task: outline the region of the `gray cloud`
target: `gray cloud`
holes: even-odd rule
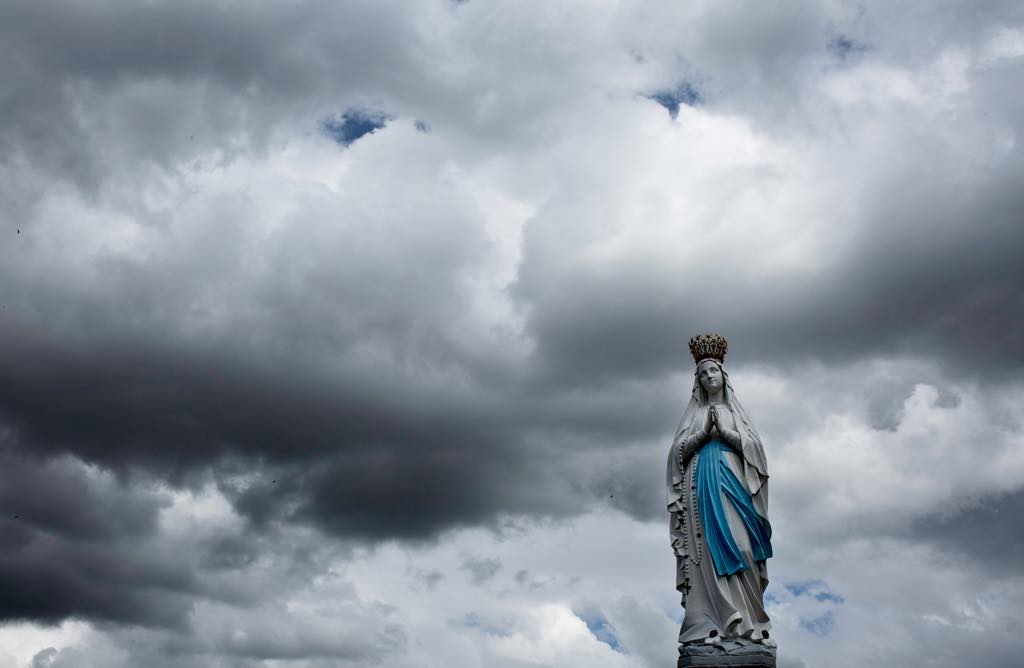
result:
[[[222,151],[225,157],[265,146],[274,126],[293,113],[319,113],[323,106],[380,96],[383,89],[412,91],[422,80],[417,74],[417,51],[423,46],[410,17],[371,2],[319,17],[316,3],[303,3],[287,8],[181,3],[128,7],[108,1],[69,6],[21,2],[4,5],[4,48],[10,65],[5,70],[5,134],[8,159],[21,160],[53,176],[64,177],[93,193],[128,165],[174,169],[211,151]]]
[[[496,558],[467,558],[462,565],[462,569],[468,572],[473,583],[477,585],[481,585],[494,578],[502,568],[501,560]]]
[[[915,522],[911,528],[911,535],[916,539],[931,543],[951,560],[968,561],[984,569],[996,577],[1020,577],[1024,561],[1024,489],[1008,493],[981,496],[968,506],[949,510],[922,518]]]
[[[337,619],[353,630],[334,638],[325,626],[270,633],[287,600],[360,550],[401,542],[423,550],[459,530],[486,527],[514,536],[509,517],[558,522],[598,508],[646,521],[661,518],[663,450],[689,389],[688,337],[717,329],[730,339],[729,369],[751,381],[739,389],[774,454],[815,455],[800,440],[815,432],[838,450],[863,432],[911,450],[906,404],[922,382],[938,388],[931,418],[966,401],[1004,434],[1019,433],[1020,423],[998,399],[1022,381],[1022,122],[1020,10],[1016,3],[828,6],[801,1],[784,7],[623,5],[612,12],[555,5],[539,14],[487,3],[246,5],[14,2],[0,8],[0,229],[0,402],[3,620],[107,623],[126,654],[94,645],[89,656],[140,664],[255,665],[264,660],[380,662],[408,647],[401,615],[354,591],[340,592]],[[836,510],[815,536],[827,551],[848,539],[901,540],[934,549],[976,571],[1017,578],[1020,546],[1011,533],[1020,504],[1020,480],[985,491],[959,477],[936,508]],[[782,460],[778,498],[793,545],[810,539],[798,521],[834,497]],[[550,591],[540,569],[487,555],[463,563],[471,582],[497,588],[513,572],[524,591]],[[164,522],[185,496],[204,492],[228,503],[233,525],[217,528],[199,511],[193,528],[174,534]],[[352,141],[330,144],[323,121],[359,108],[378,110],[388,125]],[[699,91],[673,120],[648,97],[653,91]],[[458,586],[432,565],[407,569],[425,593]],[[34,663],[89,665],[81,650],[51,646]],[[654,642],[660,625],[640,629],[616,622],[635,643]],[[658,619],[660,610],[624,599],[619,610]],[[772,381],[807,397],[772,396]]]
[[[872,199],[875,209],[859,220],[839,211],[834,223],[855,230],[857,238],[829,264],[828,273],[812,277],[785,277],[757,286],[743,274],[744,265],[758,260],[759,249],[741,246],[726,248],[666,276],[660,267],[632,264],[574,267],[546,246],[556,245],[571,255],[574,247],[593,240],[553,232],[552,221],[543,212],[527,225],[525,259],[515,288],[517,297],[530,307],[530,330],[538,344],[538,366],[570,385],[613,376],[642,377],[683,368],[686,363],[685,333],[707,328],[728,332],[735,360],[777,364],[815,358],[832,363],[879,355],[919,355],[942,361],[953,372],[1000,379],[1017,378],[1021,369],[1022,330],[1019,285],[1023,279],[1016,256],[1024,241],[1018,220],[1023,203],[1016,187],[1022,162],[1014,151],[995,162],[982,185],[961,184],[962,168],[956,153],[934,145],[936,137],[921,138],[906,148],[925,162],[893,171]],[[594,229],[623,222],[605,218],[598,212]],[[595,212],[579,211],[586,218]]]
[[[201,590],[189,563],[166,552],[153,542],[156,532],[156,513],[162,503],[158,496],[114,481],[107,474],[91,480],[87,470],[66,459],[37,464],[17,457],[5,456],[0,491],[6,514],[0,521],[0,532],[5,546],[0,575],[6,593],[0,613],[2,620],[33,619],[54,624],[72,615],[130,624],[182,626],[186,621],[192,598]]]

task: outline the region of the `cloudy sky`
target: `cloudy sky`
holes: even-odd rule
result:
[[[673,665],[680,610],[664,505],[664,458],[693,380],[688,337],[717,330],[730,340],[727,368],[767,447],[775,537],[768,598],[782,668],[877,666],[1008,666],[1024,651],[1024,220],[1024,9],[1019,2],[490,1],[52,2],[7,0],[0,9],[0,665],[19,668],[490,667],[652,668]]]

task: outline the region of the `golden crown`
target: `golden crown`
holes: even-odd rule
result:
[[[720,335],[715,333],[705,333],[691,338],[689,342],[689,346],[695,362],[699,364],[702,360],[711,358],[716,360],[720,363],[724,363],[724,357],[726,353],[728,345],[726,340]]]

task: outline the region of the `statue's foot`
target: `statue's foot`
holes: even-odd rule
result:
[[[776,647],[776,642],[770,638],[767,631],[759,633],[755,631],[748,637],[752,642],[764,645],[766,647],[772,648]]]
[[[721,642],[721,636],[719,635],[717,630],[712,630],[709,634],[704,640],[704,644],[713,645],[717,644]]]

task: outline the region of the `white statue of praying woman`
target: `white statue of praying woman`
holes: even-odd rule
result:
[[[670,538],[676,558],[676,588],[681,594],[685,613],[679,636],[680,651],[706,652],[695,645],[721,645],[719,652],[729,647],[772,648],[776,644],[769,637],[770,621],[764,607],[764,593],[767,585],[766,560],[772,556],[771,529],[767,516],[767,467],[761,440],[736,396],[723,364],[728,342],[718,334],[704,334],[689,340],[696,365],[692,393],[673,441],[667,465],[667,505],[670,516]]]

